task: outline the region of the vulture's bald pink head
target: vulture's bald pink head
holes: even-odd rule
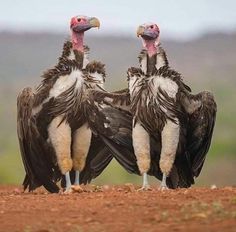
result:
[[[137,30],[137,35],[138,37],[141,36],[143,44],[143,47],[148,51],[148,55],[151,56],[152,56],[157,53],[157,48],[159,44],[159,40],[160,30],[157,24],[153,23],[146,23],[141,25],[140,25]]]
[[[82,16],[75,16],[71,18],[70,24],[70,28],[72,32],[72,39],[73,49],[78,50],[83,52],[83,48],[84,44],[83,45],[84,32],[94,27],[100,27],[100,23],[98,19],[94,17]]]

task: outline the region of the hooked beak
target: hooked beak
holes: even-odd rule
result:
[[[139,26],[137,30],[137,37],[142,36],[143,36],[145,30],[144,26]]]
[[[73,17],[71,20],[71,29],[75,32],[79,33],[80,32],[84,32],[94,27],[98,27],[99,29],[100,25],[100,21],[97,18],[93,17],[91,17],[86,19],[86,22],[78,22],[78,18],[77,17]]]
[[[100,22],[96,17],[92,17],[89,19],[89,23],[91,27],[97,27],[99,30],[100,26]]]
[[[151,28],[146,27],[142,25],[138,27],[137,32],[137,37],[141,36],[143,39],[148,40],[153,40],[157,39],[159,35],[159,31],[150,29]]]

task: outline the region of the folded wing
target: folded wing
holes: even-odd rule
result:
[[[57,187],[56,182],[59,176],[59,172],[53,163],[53,151],[44,138],[40,133],[37,127],[35,118],[32,115],[32,110],[34,98],[34,94],[30,88],[25,88],[19,95],[17,99],[17,130],[18,136],[22,159],[25,167],[26,175],[23,183],[24,189],[29,188],[29,191],[31,191],[38,187],[42,185],[50,192],[58,192],[59,190],[58,185]]]
[[[188,155],[190,159],[192,172],[195,177],[199,176],[206,157],[206,155],[210,147],[216,117],[217,107],[216,103],[213,96],[210,92],[205,91],[191,97],[190,101],[194,104],[200,103],[200,107],[198,109],[194,110],[192,114],[190,114],[189,119],[189,126],[187,136],[187,144],[186,148]]]
[[[138,168],[136,162],[136,158],[134,154],[132,143],[132,118],[131,114],[127,111],[120,108],[123,103],[119,102],[119,107],[111,105],[102,101],[98,100],[98,101],[93,98],[94,102],[93,103],[89,102],[86,106],[86,111],[89,119],[88,122],[90,126],[94,132],[105,145],[110,152],[115,158],[128,172],[133,173],[139,174]],[[104,155],[104,150],[95,156],[97,157]],[[95,162],[90,162],[95,166]],[[95,117],[91,117],[91,115],[96,115]]]

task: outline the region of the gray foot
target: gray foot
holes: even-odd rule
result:
[[[151,185],[145,185],[147,186],[143,186],[136,191],[148,191],[152,190],[150,186]]]
[[[168,190],[170,189],[166,186],[160,185],[159,190],[163,191]]]
[[[164,190],[168,190],[169,188],[167,186],[166,181],[167,175],[165,174],[163,174],[163,176],[161,184],[159,188],[159,190],[164,191]]]
[[[63,193],[64,194],[72,194],[74,192],[70,186],[68,189],[67,187]]]
[[[146,191],[151,190],[151,188],[149,184],[148,183],[147,173],[144,173],[143,176],[143,184],[141,188],[137,190],[140,191]]]

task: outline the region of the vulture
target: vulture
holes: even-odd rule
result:
[[[159,39],[160,31],[158,26],[154,23],[148,23],[138,26],[137,35],[142,37],[143,48],[139,56],[139,61],[140,67],[132,67],[128,69],[128,89],[113,93],[106,93],[96,90],[92,92],[93,98],[100,99],[101,102],[106,102],[132,115],[132,134],[126,147],[130,154],[119,154],[119,158],[121,165],[129,171],[143,176],[143,183],[141,189],[145,190],[149,188],[147,175],[152,175],[161,180],[161,184],[160,189],[164,189],[182,187],[190,187],[194,182],[194,178],[198,177],[200,173],[210,146],[215,122],[217,107],[212,93],[205,91],[199,93],[195,95],[191,93],[191,89],[184,83],[181,75],[169,66],[168,60],[165,51],[160,45]],[[138,168],[134,165],[131,169],[131,160],[136,160]],[[117,153],[112,154],[117,158]],[[122,161],[122,156],[125,157]]]
[[[83,183],[87,183],[100,174],[109,163],[113,157],[110,153],[114,152],[116,144],[122,140],[126,130],[131,131],[130,126],[127,122],[126,113],[108,106],[106,108],[96,104],[96,102],[89,98],[89,91],[92,89],[99,89],[104,92],[103,86],[105,79],[105,69],[102,63],[96,61],[88,62],[88,47],[84,46],[84,33],[91,28],[100,26],[99,20],[94,17],[80,16],[76,16],[71,19],[70,27],[72,35],[70,41],[65,42],[62,53],[58,60],[57,64],[43,74],[41,84],[34,90],[31,88],[24,88],[17,98],[17,131],[21,154],[26,174],[23,182],[24,190],[32,191],[38,187],[43,186],[50,192],[59,192],[58,182],[62,179],[62,186],[65,186],[65,192],[71,192],[72,180],[75,185]],[[109,148],[112,144],[113,148]]]

